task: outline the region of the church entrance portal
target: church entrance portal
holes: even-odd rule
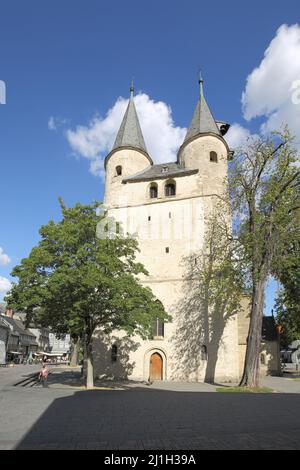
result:
[[[151,381],[156,380],[162,380],[163,378],[163,361],[162,356],[158,353],[156,352],[151,355],[150,362],[150,379]]]

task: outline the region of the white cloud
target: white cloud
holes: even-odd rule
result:
[[[66,124],[67,124],[68,120],[64,118],[51,116],[50,117],[48,121],[48,129],[54,131],[58,131],[58,129]]]
[[[265,118],[258,131],[263,135],[288,125],[300,146],[300,25],[296,24],[290,26],[283,24],[277,31],[266,50],[260,64],[248,75],[245,89],[242,95],[242,111],[244,117],[248,122],[258,117]],[[182,143],[186,133],[185,128],[175,126],[172,116],[172,109],[163,101],[155,102],[147,94],[141,93],[135,97],[135,102],[147,148],[155,163],[160,163],[168,161],[175,161],[178,148]],[[128,103],[128,99],[120,97],[104,117],[97,115],[86,125],[80,125],[75,128],[66,130],[66,136],[71,147],[75,153],[90,160],[90,171],[96,175],[104,175],[103,160],[112,147]],[[239,123],[234,123],[226,136],[226,140],[231,148],[236,148],[246,142],[248,138],[257,136],[248,129]],[[56,130],[58,126],[57,118],[50,117],[48,125],[50,129]]]
[[[56,130],[56,126],[54,117],[52,116],[51,116],[48,121],[48,128],[51,130]]]
[[[237,123],[233,123],[235,124],[232,124],[228,132],[225,136],[225,139],[231,149],[234,149],[244,145],[251,136],[251,134],[249,130]]]
[[[4,253],[4,252],[3,248],[0,247],[0,265],[5,265],[9,264],[11,260],[10,259],[8,255]]]
[[[186,133],[186,129],[174,125],[171,108],[165,103],[161,101],[156,102],[144,93],[140,93],[135,98],[135,103],[147,149],[155,163],[158,163],[176,160],[177,150],[182,143]],[[75,130],[67,129],[66,136],[73,150],[77,153],[91,161],[90,170],[95,175],[103,174],[103,161],[107,153],[111,150],[127,106],[129,101],[121,96],[107,113],[105,117],[95,116],[87,126],[77,126]]]
[[[300,137],[300,51],[300,25],[296,24],[291,26],[284,24],[278,30],[275,36],[264,53],[264,57],[258,67],[254,69],[248,77],[245,90],[242,96],[242,106],[245,119],[249,121],[255,117],[266,116],[266,120],[261,127],[262,134],[281,128],[287,124],[298,141]]]
[[[5,294],[11,289],[12,285],[10,281],[8,279],[1,276],[0,277],[0,293],[4,293]]]

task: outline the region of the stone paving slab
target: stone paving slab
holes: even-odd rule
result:
[[[143,449],[151,450],[162,449],[170,450],[201,449],[300,449],[300,393],[289,393],[286,387],[285,393],[265,394],[233,394],[211,393],[208,384],[164,383],[155,383],[149,387],[144,384],[133,383],[123,389],[86,391],[77,389],[70,385],[70,376],[61,370],[62,377],[67,377],[67,384],[58,389],[59,376],[52,377],[54,381],[47,390],[40,387],[26,388],[3,385],[0,391],[0,449],[103,449],[107,450],[120,449],[136,450]],[[270,378],[274,383],[288,386],[289,382],[275,381],[279,378]]]
[[[159,390],[133,389],[126,391],[73,391],[65,389],[20,389],[15,387],[1,393],[1,413],[0,448],[31,449],[67,449],[90,448],[111,450],[116,449],[211,449],[248,449],[265,448],[276,449],[300,449],[300,397],[296,394],[226,394],[165,391]]]

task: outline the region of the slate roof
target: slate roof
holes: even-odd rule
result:
[[[37,344],[35,340],[36,340],[36,336],[27,329],[24,326],[22,322],[22,321],[5,316],[5,321],[6,321],[13,327],[14,331],[18,333],[20,335],[25,335],[31,337],[30,344]]]
[[[6,322],[5,321],[5,320],[1,314],[0,317],[0,327],[4,328],[9,330],[10,329]]]
[[[190,175],[198,172],[198,169],[190,169],[184,168],[177,163],[173,162],[169,162],[171,163],[166,163],[154,165],[149,166],[149,167],[142,171],[137,173],[130,177],[122,179],[124,183],[129,182],[143,181],[161,179],[167,179],[173,177],[177,177]]]
[[[206,101],[202,92],[201,91],[199,99],[194,112],[193,117],[184,140],[184,142],[197,135],[201,133],[213,133],[218,135],[222,135],[220,130],[214,118]]]
[[[124,116],[114,144],[112,150],[123,147],[133,147],[142,150],[147,153],[147,151],[143,136],[140,125],[135,106],[132,91],[130,98],[127,109]]]

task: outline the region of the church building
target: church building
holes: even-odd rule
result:
[[[157,320],[151,339],[145,340],[138,337],[128,337],[125,333],[115,332],[108,338],[102,337],[100,331],[94,339],[94,363],[96,376],[147,381],[160,380],[181,380],[198,381],[211,380],[236,383],[241,373],[245,351],[240,345],[238,315],[234,315],[224,324],[215,324],[218,339],[215,351],[211,338],[205,339],[197,322],[197,314],[182,312],[182,302],[186,294],[186,271],[185,260],[202,249],[205,230],[205,221],[219,197],[223,196],[229,161],[233,154],[224,137],[230,126],[226,122],[215,120],[204,96],[202,79],[199,79],[200,90],[199,97],[187,134],[178,152],[177,161],[160,164],[154,164],[147,150],[134,102],[134,90],[131,86],[129,103],[111,151],[105,159],[105,204],[109,214],[124,228],[124,232],[137,237],[139,245],[138,260],[143,263],[149,274],[141,279],[143,285],[148,286],[172,317],[172,322],[164,324]],[[187,318],[185,329],[182,318]],[[208,364],[214,358],[213,365]]]

